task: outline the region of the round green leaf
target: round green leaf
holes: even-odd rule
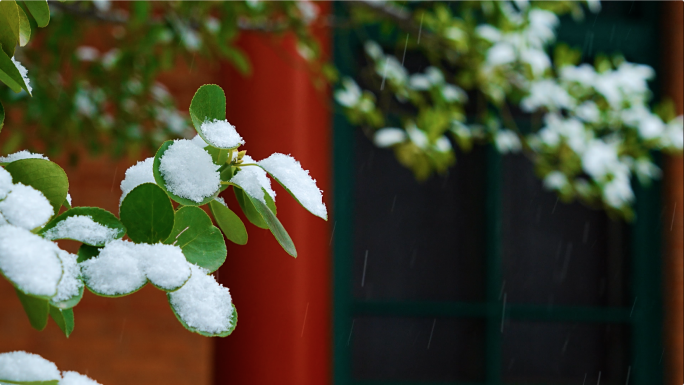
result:
[[[218,190],[212,195],[204,199],[200,202],[196,202],[192,200],[178,196],[170,192],[166,187],[166,183],[159,169],[161,162],[161,158],[164,153],[173,142],[172,139],[163,143],[160,147],[155,156],[153,164],[153,172],[156,183],[163,189],[170,198],[184,206],[200,206],[208,203],[216,197],[220,191]]]
[[[227,254],[226,245],[220,230],[213,225],[211,219],[202,209],[192,206],[186,206],[180,208],[175,214],[175,222],[171,233],[164,243],[169,244],[175,244],[181,248],[186,258],[189,262],[206,269],[212,272],[218,269],[225,261]]]
[[[167,298],[170,306],[174,314],[180,323],[188,330],[195,333],[208,337],[225,337],[231,334],[235,329],[237,325],[238,317],[237,311],[235,305],[231,304],[233,308],[233,312],[230,318],[231,325],[228,330],[223,332],[214,334],[201,331],[197,329],[186,324],[184,320],[180,317],[171,303],[170,294],[167,294]]]
[[[219,227],[223,232],[227,239],[237,244],[242,245],[246,244],[248,239],[248,235],[244,224],[240,218],[231,210],[226,206],[215,200],[208,203],[212,213]]]
[[[200,128],[203,122],[216,119],[220,120],[224,120],[226,116],[226,99],[224,91],[218,85],[208,84],[200,87],[192,99],[189,111],[191,119],[196,130],[203,138]]]
[[[123,224],[128,231],[128,235],[131,240],[137,243],[146,243],[153,244],[161,241],[167,238],[173,229],[174,221],[174,211],[172,203],[162,188],[152,183],[143,183],[132,190],[128,193],[121,204],[120,211],[120,217]]]
[[[47,231],[53,228],[69,217],[81,215],[91,217],[93,221],[108,228],[117,230],[117,234],[114,239],[120,239],[125,235],[126,229],[116,216],[108,211],[100,208],[92,207],[76,207],[68,210],[51,220],[44,228],[40,230],[39,234],[43,234]],[[70,239],[94,246],[104,246],[105,242],[103,242],[96,244],[90,244],[81,239],[71,238],[63,238],[66,239]]]
[[[12,176],[14,183],[20,183],[31,186],[36,189],[42,192],[49,201],[53,207],[54,213],[58,213],[60,208],[65,200],[69,189],[69,184],[67,176],[63,169],[55,163],[44,159],[21,159],[8,164],[5,168]]]

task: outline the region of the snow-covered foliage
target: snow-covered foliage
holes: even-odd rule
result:
[[[246,228],[218,194],[228,188],[235,188],[241,208],[250,221],[262,228],[269,228],[287,253],[297,256],[291,239],[276,216],[275,197],[269,174],[286,188],[304,208],[327,220],[327,214],[321,192],[307,171],[291,156],[276,153],[259,162],[237,149],[244,141],[224,116],[206,117],[200,115],[221,110],[225,101],[223,91],[216,85],[201,87],[190,107],[190,115],[202,123],[196,123],[196,138],[164,142],[155,155],[130,167],[120,185],[122,193],[118,217],[108,211],[93,207],[72,207],[67,176],[59,166],[38,154],[21,152],[5,157],[0,170],[0,273],[15,286],[33,326],[41,330],[52,316],[68,337],[73,329],[73,308],[81,300],[85,288],[98,296],[115,297],[132,294],[150,282],[168,294],[168,301],[179,320],[188,330],[207,336],[228,336],[237,324],[237,312],[228,289],[208,274],[217,270],[225,260],[227,252],[222,232],[232,241],[241,244],[247,241]],[[73,239],[82,243],[77,255],[61,250],[53,240]],[[92,380],[74,373],[65,373],[59,384],[93,384]],[[210,205],[214,221],[199,206]],[[90,60],[94,53],[83,49],[81,55]],[[18,161],[28,158],[40,158],[36,161]]]
[[[55,364],[36,354],[30,353],[23,351],[14,351],[12,352],[0,353],[0,382],[25,383],[48,383],[52,381],[57,381],[59,385],[100,385],[99,383],[84,375],[71,371],[60,372]]]
[[[660,171],[651,158],[652,151],[681,152],[684,140],[683,119],[662,108],[651,109],[651,93],[648,82],[654,80],[655,72],[650,66],[628,62],[620,57],[609,58],[598,56],[594,64],[580,63],[581,53],[561,44],[551,52],[562,13],[579,17],[584,13],[579,3],[553,2],[502,1],[491,3],[465,3],[456,10],[441,4],[422,8],[415,13],[426,42],[421,44],[418,37],[397,37],[397,45],[425,54],[431,65],[421,72],[412,73],[402,65],[404,60],[388,54],[374,41],[365,41],[364,48],[374,77],[363,82],[370,89],[364,90],[352,79],[345,76],[334,96],[352,124],[366,126],[376,147],[392,147],[399,162],[413,170],[418,179],[424,179],[434,172],[444,172],[455,161],[451,141],[467,152],[474,143],[492,143],[502,154],[524,151],[532,161],[546,188],[555,191],[566,200],[576,199],[593,204],[600,203],[609,211],[630,218],[634,194],[630,186],[634,175],[644,184],[659,177]],[[518,128],[509,110],[513,107],[540,116],[542,124],[524,135]],[[389,128],[384,121],[385,110],[387,116],[402,123]],[[589,2],[585,5],[594,13],[600,10],[600,2]],[[467,116],[465,110],[471,106],[478,111]],[[375,104],[376,95],[386,101]],[[411,11],[393,3],[405,13]]]

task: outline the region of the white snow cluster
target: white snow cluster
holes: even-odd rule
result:
[[[382,128],[375,132],[373,139],[373,143],[378,147],[384,148],[393,146],[397,144],[403,143],[407,138],[406,132],[402,129],[398,128]]]
[[[0,157],[0,163],[9,163],[20,160],[25,159],[32,159],[32,158],[49,160],[42,154],[36,153],[32,153],[26,150],[23,150],[12,154],[10,154],[4,157]]]
[[[160,159],[160,165],[159,170],[163,177],[168,191],[180,197],[199,202],[217,192],[220,186],[220,175],[218,171],[219,166],[213,162],[210,154],[205,150],[198,147],[189,140],[181,139],[170,145]]]
[[[70,371],[66,371],[62,373],[62,378],[57,385],[101,385],[100,383],[86,376],[76,372]]]
[[[246,143],[236,130],[236,128],[226,120],[219,120],[215,119],[212,121],[207,120],[201,124],[200,129],[202,135],[210,145],[214,147],[227,149],[228,148],[236,148]]]
[[[114,240],[101,249],[98,256],[87,260],[80,263],[83,276],[87,287],[100,294],[108,295],[112,296],[129,294],[137,290],[147,282],[147,278],[139,262],[138,254],[134,248],[135,244],[121,240]]]
[[[266,173],[262,168],[255,166],[244,166],[231,178],[230,182],[234,183],[242,188],[248,195],[265,203],[264,193],[262,188],[267,192],[274,201],[276,194],[271,187],[271,182]],[[253,164],[256,162],[248,155],[243,155],[243,163],[248,164]]]
[[[84,375],[71,371],[60,372],[54,363],[47,360],[36,354],[30,353],[23,351],[11,351],[13,352],[0,353],[0,382],[6,381],[22,383],[28,382],[33,383],[53,381],[58,381],[58,385],[100,385],[100,384]]]
[[[153,171],[153,166],[154,158],[150,157],[146,159],[138,162],[134,165],[128,168],[125,173],[125,178],[121,181],[120,187],[122,191],[122,195],[120,199],[120,204],[128,193],[136,187],[144,183],[155,183]]]
[[[11,186],[11,190],[6,195],[4,199],[0,201],[0,212],[8,223],[30,230],[36,228],[45,224],[51,218],[54,213],[53,207],[44,195],[33,187],[24,185],[20,183],[16,183]]]
[[[156,244],[153,245],[139,244],[135,246],[139,251],[139,257],[141,265],[147,277],[154,285],[166,290],[173,290],[181,286],[190,278],[191,274],[190,264],[187,261],[180,248],[174,245]]]
[[[58,253],[58,249],[55,244],[25,229],[10,225],[0,226],[0,271],[22,291],[28,294],[50,297],[54,296],[57,292],[58,285],[63,274],[63,268]]]
[[[64,239],[70,239],[93,245],[101,245],[113,240],[118,235],[119,230],[114,228],[110,228],[94,221],[91,216],[81,215],[74,215],[66,218],[60,221],[53,227],[46,231],[43,235],[47,240]]]
[[[12,351],[14,352],[0,353],[0,381],[4,380],[16,382],[34,382],[59,380],[61,377],[60,373],[55,364],[45,359],[38,355],[21,351]]]
[[[77,255],[73,254],[61,249],[57,249],[58,256],[62,264],[63,274],[61,279],[57,287],[57,294],[50,299],[54,303],[65,301],[77,295],[83,286],[83,282],[81,279],[81,270],[77,262]]]
[[[95,292],[106,295],[124,295],[137,290],[145,284],[148,279],[155,285],[165,290],[173,290],[183,285],[189,279],[191,272],[190,267],[179,246],[160,244],[137,244],[122,240],[115,240],[106,244],[97,257],[81,262],[82,272],[87,286]]]
[[[12,56],[11,60],[19,72],[22,77],[25,84],[28,90],[29,94],[32,92],[32,88],[30,84],[30,80],[28,77],[28,70],[18,61],[13,57]]]
[[[208,271],[191,263],[192,276],[184,286],[176,291],[169,294],[170,303],[180,318],[189,326],[203,332],[215,334],[229,330],[232,325],[231,318],[233,311],[232,300],[229,289],[218,283],[213,276],[207,275]]]
[[[557,16],[549,11],[538,9],[530,9],[528,15],[528,25],[520,29],[510,32],[503,32],[491,25],[485,24],[478,27],[475,32],[483,39],[493,44],[487,51],[485,63],[483,69],[483,74],[491,74],[494,70],[503,66],[508,66],[517,61],[528,64],[534,76],[541,76],[551,65],[551,61],[544,50],[545,46],[555,40],[555,29],[559,22]],[[512,22],[522,22],[522,15],[511,12],[505,13]],[[509,9],[502,5],[502,10]]]
[[[5,168],[0,167],[0,200],[5,198],[7,194],[11,189],[13,184],[12,182],[12,178],[11,174],[4,169]]]
[[[308,171],[303,169],[300,163],[291,156],[278,153],[274,153],[269,157],[258,162],[258,164],[288,189],[301,204],[313,214],[322,218],[327,219],[327,211],[326,207],[322,201],[322,192],[317,186],[315,180],[311,178]]]

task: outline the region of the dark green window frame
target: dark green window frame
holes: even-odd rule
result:
[[[349,342],[355,317],[370,316],[480,319],[485,321],[485,382],[475,384],[454,382],[438,384],[469,385],[502,385],[502,341],[501,326],[502,318],[515,320],[601,324],[612,323],[627,325],[630,330],[631,340],[628,384],[633,385],[657,385],[663,383],[661,255],[662,240],[661,205],[661,183],[657,182],[646,188],[634,183],[636,220],[631,225],[630,255],[631,273],[630,297],[636,300],[630,307],[606,307],[548,306],[509,304],[504,309],[500,293],[502,285],[502,229],[501,225],[502,205],[502,157],[490,147],[487,156],[486,236],[487,240],[486,263],[486,301],[477,303],[412,301],[364,301],[353,298],[351,284],[352,280],[354,161],[354,129],[338,111],[334,117],[334,208],[335,218],[333,278],[334,286],[334,384],[339,385],[413,384],[438,385],[434,382],[357,381],[351,377],[352,352]],[[617,38],[625,40],[617,46],[631,60],[648,64],[657,69],[659,49],[651,43],[657,38],[659,12],[657,7],[647,7],[639,23],[618,18],[601,19],[601,14],[588,16],[584,24],[559,29],[559,39],[573,46],[585,46],[589,55],[600,52],[607,42],[594,41],[596,36],[615,36],[616,31],[629,31]],[[349,30],[335,30],[334,35],[334,49],[335,63],[343,74],[353,76],[357,67],[356,61],[360,44]],[[339,15],[344,13],[343,6],[336,2],[334,11]]]

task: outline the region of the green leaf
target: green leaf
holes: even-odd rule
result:
[[[56,302],[52,300],[49,301],[50,306],[53,307],[64,310],[69,309],[75,307],[79,303],[83,296],[85,289],[85,285],[80,287],[80,288],[78,293],[74,296],[70,298],[63,301]]]
[[[0,80],[12,89],[14,92],[19,93],[24,88],[30,95],[31,93],[28,89],[21,74],[11,59],[12,56],[8,56],[4,50],[0,50]],[[0,4],[5,3],[0,0]]]
[[[210,217],[200,208],[192,206],[186,206],[180,208],[175,214],[175,221],[171,235],[163,242],[167,244],[175,244],[181,248],[186,258],[189,262],[209,270],[210,273],[216,270],[225,262],[227,254],[226,245],[220,230],[213,225]]]
[[[201,86],[193,97],[189,110],[190,116],[194,126],[198,134],[202,135],[200,130],[201,124],[207,120],[224,120],[226,116],[226,99],[225,94],[221,87],[213,84],[210,84]]]
[[[233,63],[238,71],[243,75],[251,75],[251,66],[249,60],[247,56],[244,52],[232,46],[226,45],[225,49],[222,52],[229,61]]]
[[[211,196],[207,197],[200,202],[196,202],[192,200],[178,196],[170,192],[166,187],[166,183],[159,169],[161,162],[161,158],[164,153],[173,142],[172,139],[163,143],[160,147],[155,156],[153,164],[153,173],[157,185],[163,189],[170,198],[184,206],[200,206],[208,203],[216,197],[220,191],[217,189],[216,193]]]
[[[39,298],[25,294],[20,290],[15,288],[16,293],[28,317],[32,327],[40,331],[44,329],[47,323],[49,304],[47,299]]]
[[[36,21],[37,25],[42,28],[47,26],[49,22],[50,18],[50,12],[49,7],[47,1],[39,0],[28,0],[24,1],[24,5],[25,4]]]
[[[247,194],[244,194],[251,202],[256,210],[262,217],[276,239],[287,253],[296,258],[297,254],[294,244],[289,235],[275,215],[267,205],[255,198],[253,198]]]
[[[15,48],[19,41],[20,27],[20,19],[18,6],[14,0],[5,0],[0,2],[0,44],[2,45],[2,49],[10,59],[14,55]]]
[[[65,200],[69,188],[69,184],[67,176],[63,169],[55,163],[44,159],[21,159],[8,164],[5,168],[12,176],[14,183],[21,183],[25,185],[29,185],[42,192],[54,208],[54,213],[58,213],[60,208]]]
[[[59,381],[59,380],[37,381],[12,381],[0,379],[0,385],[8,384],[15,385],[13,384],[22,385],[58,385]]]
[[[216,221],[226,238],[236,244],[243,245],[247,243],[248,235],[244,224],[240,218],[231,210],[226,206],[215,200],[208,203],[212,213]]]
[[[116,216],[108,211],[97,207],[76,207],[68,210],[56,217],[46,224],[44,228],[39,231],[38,235],[44,235],[49,230],[53,228],[63,221],[70,217],[81,215],[91,217],[92,220],[97,223],[108,228],[117,230],[117,235],[112,239],[120,239],[125,235],[126,229]],[[55,238],[58,239],[70,239],[94,246],[104,246],[106,242],[102,242],[97,244],[92,244],[85,241],[87,240],[72,238]]]
[[[128,235],[131,240],[137,243],[145,243],[154,244],[167,238],[174,226],[174,211],[172,203],[162,188],[152,183],[143,183],[132,190],[128,193],[121,204],[120,211],[120,215],[121,221],[128,231]]]
[[[208,337],[225,337],[231,334],[235,329],[237,325],[238,317],[237,311],[235,305],[231,304],[233,308],[233,312],[230,318],[231,325],[229,329],[223,332],[214,334],[201,331],[197,329],[186,324],[183,320],[178,314],[172,304],[170,298],[170,293],[168,293],[167,296],[171,308],[174,314],[180,323],[188,330],[195,333]]]
[[[236,186],[234,186],[233,190],[239,205],[241,209],[249,221],[256,226],[263,229],[268,229],[268,226],[261,216],[256,210],[254,206],[243,191],[243,190]]]
[[[226,162],[228,158],[228,154],[230,153],[230,149],[220,149],[212,146],[208,146],[204,148],[212,157],[213,162],[219,166],[223,166]]]
[[[91,245],[82,244],[77,253],[78,256],[77,261],[79,263],[95,257],[100,254],[99,253],[101,249],[100,247],[90,246]]]
[[[72,208],[68,200],[69,199],[65,199],[65,200],[62,205],[68,210]]]
[[[74,328],[74,316],[73,309],[60,309],[51,305],[49,308],[49,313],[52,318],[59,327],[65,334],[68,339]]]
[[[19,30],[19,41],[21,47],[25,46],[29,42],[31,35],[31,28],[30,23],[26,14],[22,8],[18,6],[18,12],[20,21]]]

